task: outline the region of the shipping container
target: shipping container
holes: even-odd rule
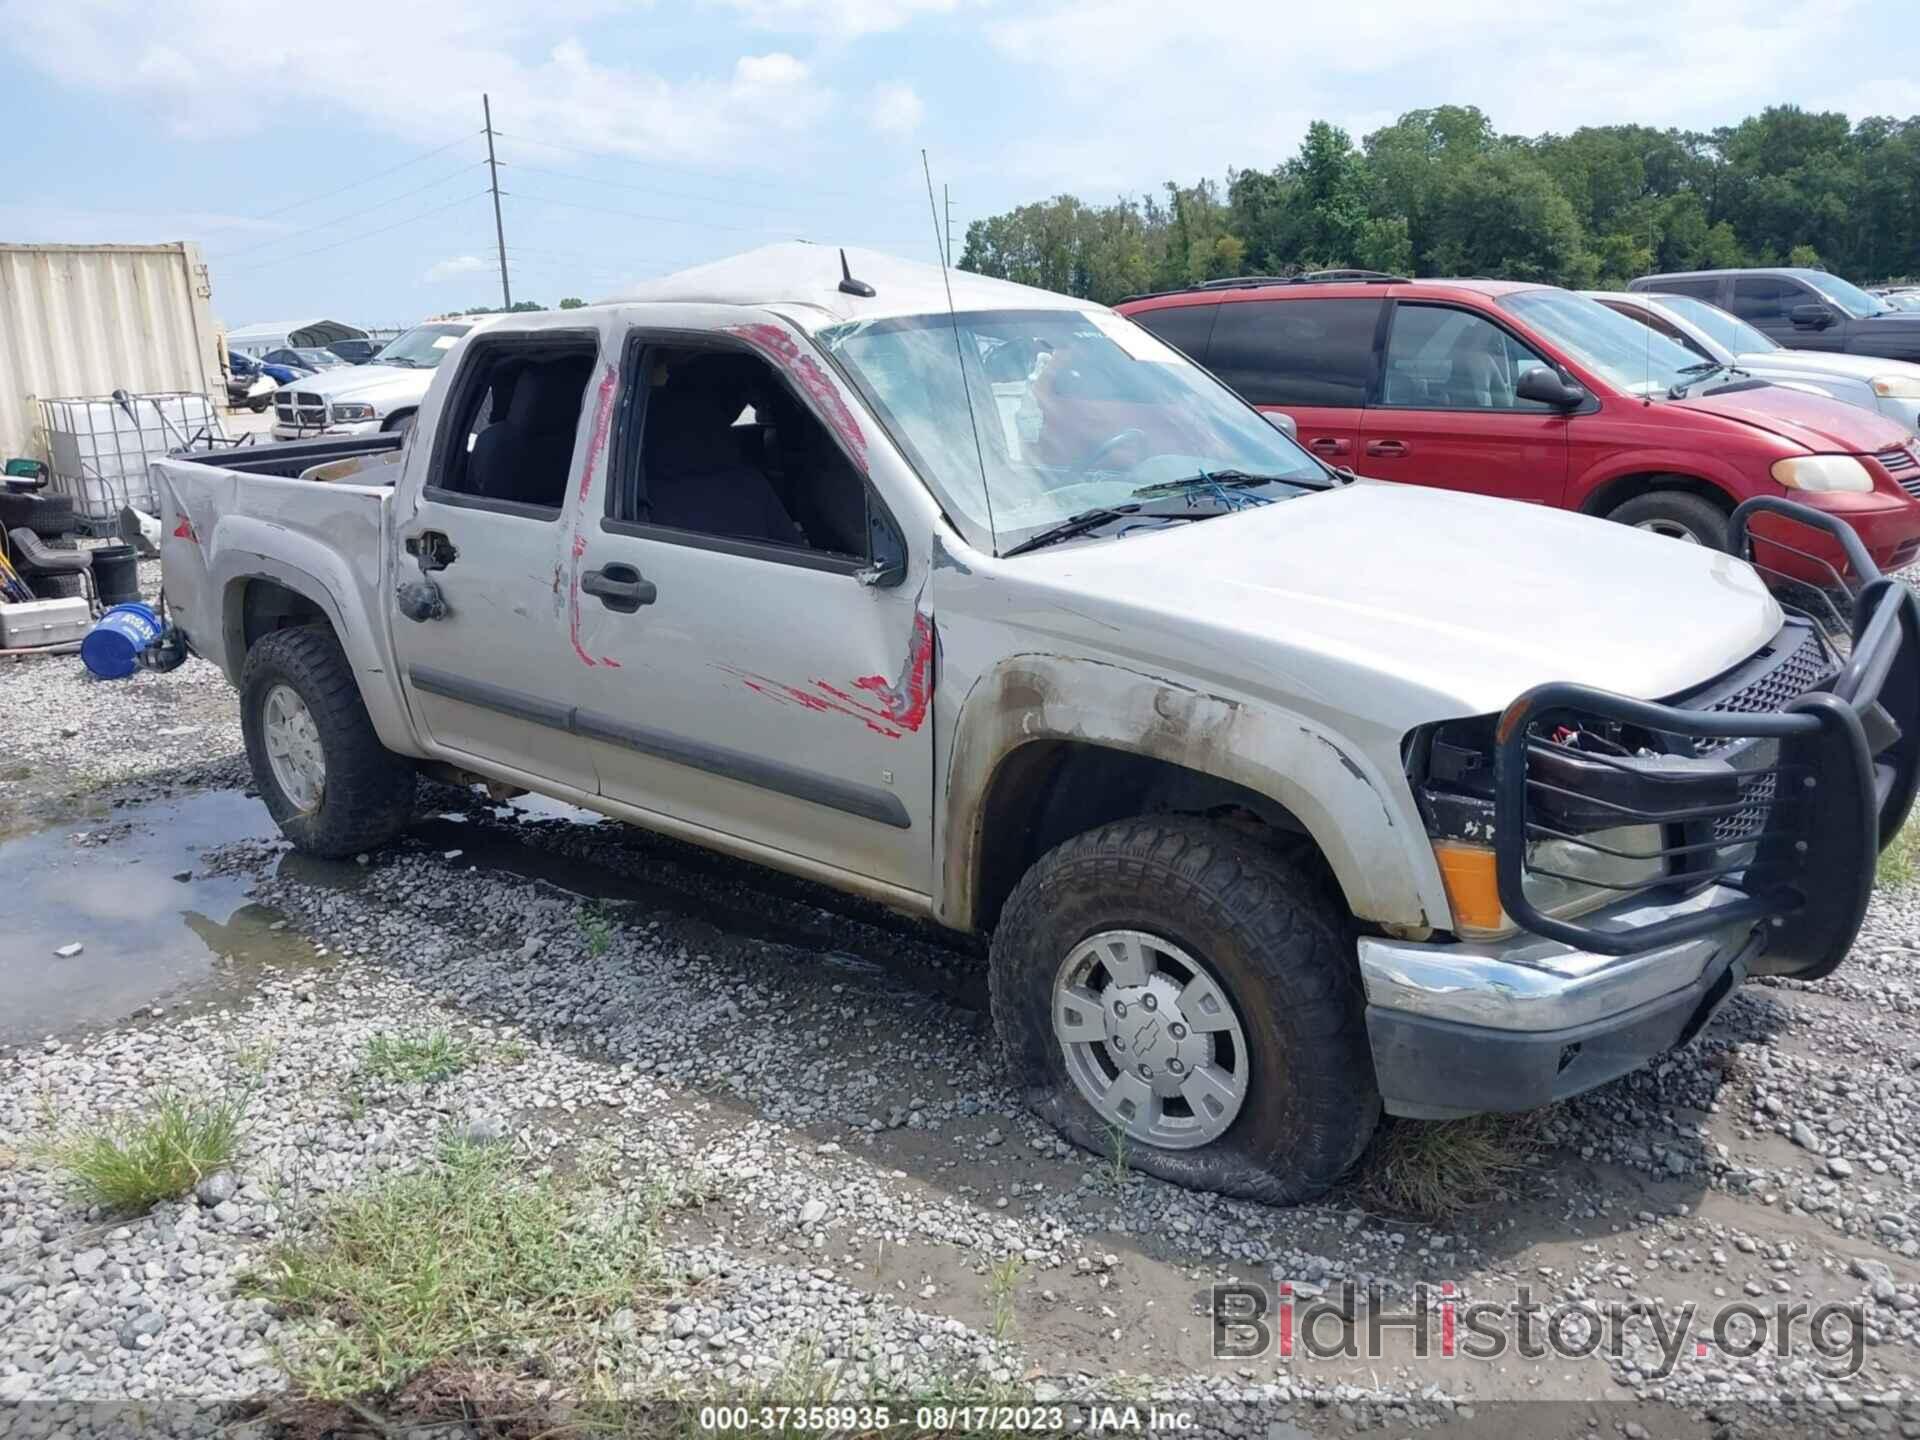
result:
[[[224,371],[218,329],[211,316],[209,273],[197,245],[183,242],[151,245],[0,245],[0,458],[25,456],[51,461],[39,400],[70,397],[106,397],[119,388],[135,393],[189,392],[210,397],[217,406],[224,398]]]

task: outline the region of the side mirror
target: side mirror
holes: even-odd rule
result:
[[[1832,313],[1826,305],[1815,301],[1794,306],[1789,312],[1789,317],[1795,328],[1818,329],[1825,329],[1833,323]]]
[[[1297,439],[1298,426],[1294,418],[1284,412],[1274,411],[1263,411],[1262,413],[1267,421],[1291,439]]]
[[[1562,373],[1557,373],[1546,365],[1536,365],[1521,374],[1515,386],[1517,398],[1564,409],[1576,408],[1587,400],[1588,393],[1583,386]]]

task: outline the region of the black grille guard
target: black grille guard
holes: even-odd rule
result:
[[[1870,897],[1876,855],[1904,824],[1920,777],[1920,596],[1899,580],[1882,576],[1853,529],[1826,513],[1772,496],[1740,504],[1729,523],[1733,551],[1751,557],[1750,519],[1761,512],[1820,531],[1837,543],[1857,581],[1846,659],[1829,681],[1769,713],[1718,712],[1647,702],[1572,683],[1548,683],[1524,692],[1499,716],[1495,747],[1495,861],[1499,898],[1513,922],[1534,934],[1596,953],[1624,955],[1684,941],[1745,921],[1768,926],[1765,948],[1753,971],[1816,978],[1838,966],[1856,935]],[[1738,898],[1649,924],[1596,926],[1543,913],[1525,893],[1528,875],[1594,884],[1539,862],[1539,842],[1583,849],[1615,861],[1663,863],[1658,877],[1600,885],[1622,898],[1684,895],[1717,882]],[[1625,747],[1568,750],[1587,729],[1662,738],[1657,757]],[[1757,742],[1758,762],[1740,770],[1689,758],[1740,741]],[[1851,590],[1841,572],[1811,552],[1775,538],[1771,525],[1758,543],[1799,556],[1799,567],[1824,566],[1842,596]],[[1617,839],[1589,839],[1603,828],[1658,826],[1658,849],[1625,849]],[[1543,768],[1563,780],[1568,770],[1603,779],[1611,800],[1542,777]],[[1714,824],[1757,813],[1765,819],[1735,844],[1715,836]],[[1837,616],[1831,594],[1811,586],[1816,601]]]

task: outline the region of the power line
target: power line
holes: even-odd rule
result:
[[[464,132],[452,140],[381,171],[360,177],[334,190],[293,202],[254,218],[260,220],[270,219],[289,210],[336,196],[411,166],[453,148],[479,132]]]
[[[792,182],[735,174],[721,174],[666,162],[623,155],[618,152],[562,143],[496,130],[497,137],[588,156],[617,163],[654,168],[728,185],[749,185],[771,189],[781,189]],[[824,189],[810,185],[813,194],[840,198],[857,198],[852,191]]]
[[[239,273],[249,272],[322,253],[380,235],[444,212],[461,204],[486,196],[489,192],[483,189],[377,229],[360,232],[333,243],[293,254],[282,256],[250,266],[236,267]]]
[[[676,216],[635,212],[513,191],[503,193],[522,200],[658,223],[685,225],[738,233],[762,235],[790,233],[782,227],[748,227]]]
[[[211,260],[223,261],[236,258],[365,216],[376,213],[400,201],[433,189],[474,169],[484,165],[485,161],[476,161],[417,187],[385,198],[381,201],[359,210],[332,217],[241,249],[207,257]]]
[[[562,172],[512,161],[502,161],[509,169],[522,173],[539,175],[587,184],[604,186],[704,204],[761,211],[768,213],[793,215],[800,213],[788,206],[772,206],[753,202],[707,196],[614,180]]]

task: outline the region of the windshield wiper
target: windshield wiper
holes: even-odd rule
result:
[[[1072,515],[1064,521],[1025,540],[1003,552],[1003,558],[1018,555],[1087,533],[1102,526],[1138,513],[1142,507],[1136,504],[1123,504],[1115,506],[1095,508]]]
[[[1698,364],[1682,368],[1676,373],[1687,378],[1670,386],[1667,392],[1667,399],[1684,399],[1692,386],[1722,372],[1732,375],[1751,375],[1748,371],[1731,362],[1703,361]]]
[[[1245,489],[1262,487],[1267,485],[1297,483],[1290,477],[1254,474],[1232,468],[1215,471],[1201,471],[1192,476],[1145,486],[1130,492],[1137,497],[1156,497],[1212,488]]]
[[[394,356],[381,359],[377,363],[400,366],[407,368],[420,368],[420,362],[409,357]]]

